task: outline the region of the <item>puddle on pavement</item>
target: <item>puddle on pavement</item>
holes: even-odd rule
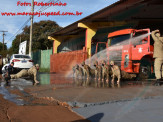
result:
[[[50,74],[48,73],[39,73],[39,80],[41,85],[46,85],[50,84]]]
[[[27,103],[22,99],[19,99],[20,96],[13,94],[12,94],[4,87],[4,83],[1,83],[0,90],[0,94],[2,94],[4,98],[5,99],[10,101],[13,102],[18,105],[23,105]],[[13,86],[9,87],[12,88],[13,88]]]
[[[11,85],[18,86],[25,86],[23,87],[28,86],[34,85],[33,84],[31,80],[28,80],[21,78],[17,79],[15,79],[11,81]]]
[[[52,84],[57,85],[61,85],[64,84],[62,85],[68,84],[66,85],[70,84],[69,85],[72,84],[73,84],[74,80],[73,82],[73,78],[65,77],[63,76],[65,75],[56,74],[44,73],[40,73],[39,76],[39,80],[41,85],[47,85],[51,84],[52,86]]]
[[[109,87],[111,88],[111,84],[110,83],[108,87],[105,82],[104,86],[103,84],[100,80],[100,84],[99,81],[92,79],[88,80],[84,79],[77,79],[70,77],[65,77],[64,75],[58,74],[41,73],[39,75],[40,84],[43,85],[49,85],[49,84],[57,86],[63,85],[66,86],[70,85],[75,86],[92,87],[99,87],[101,88],[106,87],[104,88]],[[121,88],[131,86],[136,86],[151,85],[153,81],[151,80],[147,81],[149,80],[145,80],[143,81],[122,81],[120,85]],[[118,87],[116,83],[115,86],[116,87]]]

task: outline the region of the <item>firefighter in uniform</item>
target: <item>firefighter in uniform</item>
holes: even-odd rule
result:
[[[161,79],[163,76],[163,37],[160,36],[160,32],[159,30],[155,30],[154,32],[153,30],[151,34],[154,41],[154,51],[153,58],[155,58],[154,65],[155,71],[155,75],[157,80],[155,84],[156,85],[160,85]]]
[[[75,77],[76,65],[72,67],[73,78],[74,77]]]
[[[130,74],[124,71],[121,71],[119,67],[116,65],[115,65],[114,61],[111,61],[110,63],[112,71],[112,85],[114,88],[114,79],[117,78],[118,79],[117,82],[118,87],[120,87],[120,85],[121,79],[126,80],[130,80],[134,78],[136,78],[136,74]]]
[[[83,69],[77,64],[72,68],[73,72],[73,77],[75,77],[75,78],[74,81],[75,79],[75,84],[78,85],[79,85],[79,84],[83,79]]]
[[[89,67],[91,66],[86,65],[85,62],[81,62],[83,63],[81,64],[83,69],[83,76],[88,78],[85,80],[84,78],[85,82],[83,85],[83,86],[86,85],[86,86],[89,85],[90,81],[90,79],[89,78],[93,76],[94,76],[94,72],[96,72],[94,70]]]
[[[101,82],[100,82],[102,74],[102,68],[98,63],[98,61],[95,61],[94,64],[95,70],[94,74],[95,72],[95,80],[98,80],[97,85],[100,87]],[[102,81],[103,84],[102,84],[104,88],[104,81]]]
[[[84,61],[83,61],[81,65],[82,65],[83,73],[84,77],[87,77],[88,80],[90,77],[90,67],[87,65],[86,65]]]
[[[117,81],[118,88],[119,87],[120,87],[121,73],[121,72],[118,66],[116,65],[115,65],[114,61],[111,61],[110,64],[112,72],[112,78],[111,83],[113,88],[115,83],[114,82],[115,78],[119,79]]]
[[[103,82],[106,77],[106,82],[107,88],[109,85],[109,75],[111,75],[111,70],[110,72],[111,69],[109,65],[107,64],[105,60],[103,60],[102,63],[102,80]]]
[[[102,73],[102,68],[98,63],[98,61],[96,61],[94,62],[95,72],[95,79],[98,79],[100,82]]]
[[[83,73],[83,69],[77,64],[75,67],[75,78],[77,78],[81,77],[82,79]]]
[[[17,73],[18,74],[12,75],[11,74],[11,79],[16,79],[22,77],[31,76],[33,78],[34,82],[34,84],[38,84],[40,82],[38,81],[37,80],[37,73],[39,69],[39,64],[36,64],[36,65],[32,67],[28,70],[24,69]]]

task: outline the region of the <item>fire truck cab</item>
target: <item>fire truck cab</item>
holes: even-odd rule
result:
[[[150,76],[153,71],[153,61],[154,63],[153,54],[153,41],[150,36],[150,29],[138,29],[140,30],[134,29],[124,29],[122,30],[116,31],[108,34],[108,38],[107,42],[97,42],[96,47],[96,53],[100,51],[105,48],[107,48],[107,51],[106,49],[108,63],[112,60],[116,62],[116,64],[120,66],[122,68],[120,69],[129,73],[144,74],[147,76]]]

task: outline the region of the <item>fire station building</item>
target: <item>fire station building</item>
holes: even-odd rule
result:
[[[48,39],[54,41],[53,46],[53,53],[51,56],[50,63],[51,67],[50,71],[53,72],[60,73],[65,72],[71,70],[72,66],[77,63],[80,63],[88,58],[90,58],[93,54],[97,52],[94,47],[96,47],[93,45],[99,42],[107,42],[109,33],[119,30],[132,28],[135,29],[144,29],[148,28],[152,31],[156,29],[163,31],[163,1],[161,0],[119,0],[119,1],[113,4],[82,19],[76,22],[71,24],[57,32],[53,33],[52,34],[48,36]]]

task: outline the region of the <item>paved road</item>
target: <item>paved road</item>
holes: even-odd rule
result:
[[[89,87],[83,87],[79,86],[75,87],[71,84],[56,85],[46,85],[32,86],[32,84],[29,80],[18,79],[11,82],[11,85],[13,85],[13,89],[15,87],[19,89],[20,91],[26,88],[31,91],[29,92],[36,95],[39,97],[52,97],[61,101],[64,101],[72,103],[75,102],[75,103],[79,103],[80,106],[76,106],[85,108],[78,108],[73,109],[74,111],[83,116],[87,118],[93,122],[129,122],[133,121],[138,122],[136,121],[151,122],[162,122],[163,120],[163,85],[159,87],[148,85],[128,85],[121,88],[94,88],[93,86]],[[97,103],[101,102],[103,105],[96,104]],[[89,106],[90,107],[84,107],[86,105],[85,104]],[[111,101],[118,101],[116,102],[109,102]],[[143,99],[147,97],[149,99]],[[124,101],[126,100],[130,100],[132,101]],[[97,105],[93,106],[91,106],[95,104]],[[156,96],[160,96],[159,98]],[[139,98],[141,99],[136,99]]]
[[[101,105],[98,105],[89,107],[81,108],[77,108],[73,109],[74,111],[83,116],[86,118],[87,118],[93,122],[162,122],[163,120],[163,97],[153,97],[155,98],[141,99],[137,98],[137,99],[131,101],[127,101],[117,102]]]

